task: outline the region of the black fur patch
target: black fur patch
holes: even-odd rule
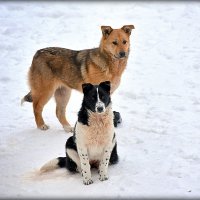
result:
[[[112,151],[110,159],[109,164],[116,164],[118,162],[119,158],[117,152],[117,143],[116,143]]]
[[[105,104],[105,108],[106,107],[110,104],[111,100],[110,95],[110,83],[109,81],[105,81],[107,82],[100,83],[99,88],[98,86],[99,97],[101,101]]]
[[[28,94],[24,96],[24,101],[31,102],[33,102],[31,92],[28,93]]]
[[[115,133],[114,133],[112,141],[113,142],[116,137]]]
[[[66,159],[66,168],[71,172],[77,172],[77,166],[75,162],[70,158],[67,156]]]
[[[81,64],[80,60],[78,60],[78,53],[81,51],[73,51],[73,52],[70,58],[71,58],[71,60],[74,65],[75,66],[79,66],[80,68]]]
[[[89,83],[84,84],[82,85],[84,97],[83,98],[82,106],[81,110],[92,110],[90,111],[95,112],[95,108],[97,101],[97,90],[95,86]]]
[[[66,151],[66,168],[71,172],[77,172],[77,166],[75,162],[71,159],[67,153]],[[66,150],[68,149],[72,149],[77,152],[77,149],[76,144],[74,140],[74,136],[70,136],[72,137],[69,137],[66,143]]]
[[[77,166],[75,162],[69,157],[67,155],[66,160],[66,168],[71,172],[77,172]]]
[[[83,103],[81,108],[79,112],[78,113],[78,122],[82,123],[83,125],[87,125],[88,127],[88,118],[89,118],[87,110],[84,105],[84,103]]]
[[[102,82],[99,84],[99,88],[102,88],[104,92],[108,93],[109,95],[110,93],[110,82],[108,81],[104,81],[106,82]]]
[[[114,117],[113,121],[114,123],[114,127],[117,127],[118,125],[119,124],[123,121],[122,120],[121,116],[119,112],[113,111]]]
[[[58,160],[58,165],[61,169],[62,168],[66,167],[66,157],[59,157],[57,158]]]
[[[65,145],[66,149],[72,149],[76,151],[77,151],[76,142],[75,144],[74,138],[72,135],[71,138],[70,136],[66,142],[66,147]]]

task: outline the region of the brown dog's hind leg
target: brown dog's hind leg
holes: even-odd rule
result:
[[[70,98],[71,94],[71,89],[66,87],[59,87],[55,92],[54,94],[56,102],[56,115],[58,119],[62,125],[65,131],[68,132],[72,132],[73,130],[73,129],[70,125],[68,121],[66,119],[65,115],[66,111],[66,107]]]
[[[33,107],[35,118],[36,123],[38,128],[42,130],[46,130],[49,129],[49,126],[46,125],[43,119],[42,114],[43,109],[45,105],[49,100],[53,94],[54,91],[50,90],[46,90],[44,93],[44,90],[41,94],[38,90],[37,93],[32,93],[33,103]]]

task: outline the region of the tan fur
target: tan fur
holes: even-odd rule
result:
[[[113,114],[111,104],[105,109],[107,110],[103,113],[96,113],[88,111],[89,113],[89,118],[88,125],[84,125],[81,123],[77,122],[76,129],[76,141],[78,149],[87,149],[88,156],[90,165],[91,164],[98,164],[98,162],[102,159],[105,149],[105,148],[110,147],[111,151],[115,145],[115,141],[111,141],[113,140],[114,133],[113,118]]]
[[[88,148],[94,148],[99,147],[103,149],[102,146],[105,146],[112,141],[113,136],[114,132],[113,119],[113,113],[111,107],[111,106],[107,108],[105,112],[101,113],[96,113],[88,111],[89,113],[89,117],[88,126],[81,123],[77,123],[76,128],[77,136],[82,144],[80,145],[83,146],[83,145],[86,146]]]
[[[31,95],[36,123],[39,129],[45,130],[49,128],[45,123],[42,117],[42,112],[44,106],[54,94],[56,101],[56,114],[60,122],[67,131],[71,130],[70,126],[65,116],[65,112],[70,96],[72,88],[82,92],[82,84],[87,83],[98,84],[104,81],[111,81],[111,94],[115,91],[120,84],[121,76],[126,66],[129,53],[130,43],[129,37],[134,26],[132,25],[126,25],[119,29],[113,29],[109,26],[103,26],[101,27],[103,35],[100,44],[99,48],[89,49],[77,51],[56,47],[47,48],[38,50],[34,56],[29,72],[29,82],[31,90]],[[120,59],[120,52],[125,52],[126,56]],[[117,45],[113,45],[113,41],[117,41]],[[127,44],[123,44],[125,40]]]

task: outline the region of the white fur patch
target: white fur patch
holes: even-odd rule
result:
[[[21,105],[22,107],[25,101],[23,97],[21,100]]]
[[[74,131],[74,127],[72,127],[68,125],[64,125],[63,127],[64,129],[67,133],[72,132]]]
[[[103,154],[103,150],[101,146],[91,146],[88,153],[89,155],[90,160],[100,160],[100,158],[101,158]]]
[[[77,169],[80,173],[81,169],[80,171],[81,168],[81,165],[79,156],[77,152],[78,151],[76,151],[72,149],[68,149],[68,147],[66,151],[68,155],[74,162],[75,162],[77,166]]]
[[[97,102],[95,107],[95,111],[98,112],[98,108],[100,107],[104,109],[103,110],[102,112],[105,112],[105,104],[100,100],[99,95],[98,87],[96,88],[97,90]]]
[[[57,159],[53,159],[51,160],[41,167],[40,172],[44,173],[43,172],[51,171],[55,169],[59,168],[58,163],[58,159],[56,158]]]

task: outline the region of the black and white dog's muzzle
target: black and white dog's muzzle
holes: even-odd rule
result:
[[[98,114],[99,113],[105,112],[105,104],[101,101],[99,101],[96,103],[95,110]]]

